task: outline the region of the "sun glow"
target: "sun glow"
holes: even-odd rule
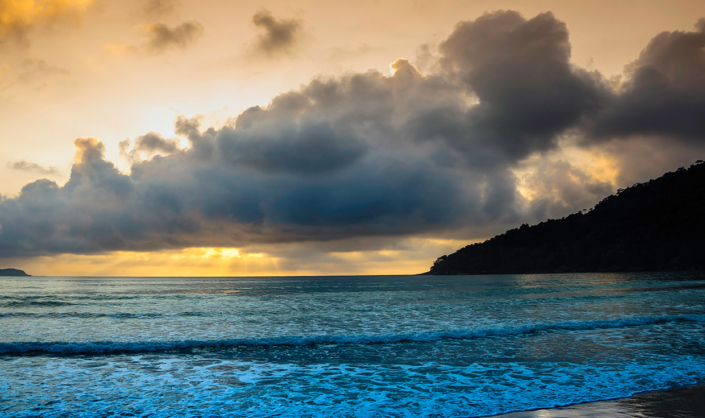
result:
[[[7,260],[10,264],[36,276],[109,276],[166,277],[189,276],[199,277],[260,276],[305,276],[326,274],[345,275],[374,274],[415,274],[426,271],[438,255],[450,253],[471,242],[466,240],[430,238],[409,238],[391,248],[367,250],[316,253],[312,251],[310,257],[290,253],[291,247],[286,245],[254,248],[210,247],[193,247],[177,250],[165,250],[149,252],[135,252],[121,251],[87,255],[65,254],[32,258]]]
[[[240,258],[241,256],[239,250],[234,248],[204,248],[200,249],[195,249],[203,251],[203,253],[201,257],[206,258],[221,258],[225,259]]]
[[[393,61],[395,62],[389,64],[390,72],[393,77],[397,71],[397,69],[395,65],[396,64],[398,60]]]
[[[170,250],[154,252],[133,252],[121,251],[102,254],[84,255],[65,254],[61,255],[41,257],[27,261],[26,267],[19,259],[15,264],[23,266],[35,275],[70,276],[78,271],[87,276],[216,276],[279,275],[277,257],[262,253],[248,253],[239,248],[193,247],[180,250]]]

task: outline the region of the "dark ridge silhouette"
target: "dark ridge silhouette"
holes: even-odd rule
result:
[[[645,183],[638,183],[604,199],[589,211],[576,213],[561,219],[553,219],[531,226],[525,224],[481,243],[466,246],[452,254],[438,258],[427,274],[509,274],[565,272],[705,270],[705,164],[700,160],[687,169],[682,168]]]
[[[0,269],[0,276],[15,276],[17,277],[21,276],[32,277],[20,269],[9,268],[7,269]]]

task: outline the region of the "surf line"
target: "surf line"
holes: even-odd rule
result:
[[[318,344],[339,345],[361,344],[363,345],[426,342],[509,336],[554,331],[574,331],[623,328],[677,322],[705,322],[705,315],[675,315],[671,316],[656,316],[587,321],[572,321],[548,324],[540,324],[515,327],[468,330],[433,331],[398,334],[355,335],[288,336],[265,338],[243,339],[163,341],[103,341],[81,342],[16,342],[0,343],[0,355],[7,356],[51,354],[56,355],[85,355],[180,351],[199,349],[217,349],[259,347],[313,346]]]

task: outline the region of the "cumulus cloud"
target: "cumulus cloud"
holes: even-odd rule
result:
[[[599,111],[611,97],[609,91],[603,87],[599,74],[573,68],[570,64],[570,45],[566,26],[550,13],[545,13],[528,20],[515,12],[503,11],[485,15],[473,21],[459,24],[449,38],[440,44],[441,62],[445,68],[459,79],[480,101],[459,119],[450,112],[444,114],[448,121],[441,126],[444,131],[448,129],[451,121],[459,126],[451,132],[463,132],[452,137],[439,132],[440,136],[470,154],[474,154],[475,142],[491,143],[502,156],[515,160],[521,159],[536,151],[544,151],[555,147],[557,135],[574,126],[584,118]]]
[[[30,45],[29,34],[35,27],[48,25],[58,21],[75,20],[81,18],[93,0],[0,0],[0,48],[15,46],[26,48]]]
[[[579,210],[589,209],[599,200],[611,194],[614,190],[614,185],[607,181],[603,181],[593,178],[582,170],[566,161],[561,160],[555,161],[543,160],[540,164],[524,181],[524,185],[532,194],[532,199],[529,205],[529,210],[535,221],[562,217]]]
[[[663,32],[654,37],[640,55],[638,59],[627,67],[627,79],[623,86],[623,92],[612,106],[605,109],[595,121],[591,134],[598,139],[625,138],[637,136],[653,136],[692,141],[705,141],[705,36],[705,19],[701,19],[697,22],[695,31],[685,31]]]
[[[45,167],[35,163],[30,162],[23,160],[19,160],[21,161],[9,162],[7,165],[8,168],[15,170],[35,172],[46,175],[54,175],[59,174],[58,168],[54,167]]]
[[[256,51],[271,56],[282,53],[291,53],[296,45],[302,32],[301,21],[297,19],[277,19],[267,10],[262,10],[253,16],[252,20],[254,24],[261,32],[255,45]]]
[[[224,160],[236,165],[240,164],[264,171],[306,174],[318,174],[333,171],[352,163],[363,155],[366,149],[365,142],[353,136],[336,133],[328,123],[307,122],[303,124],[288,123],[288,126],[258,125],[258,129],[241,130],[224,128],[218,137],[220,149]]]
[[[148,37],[144,45],[149,52],[157,54],[162,53],[173,47],[184,49],[188,46],[196,41],[203,33],[203,27],[199,22],[192,21],[182,23],[176,26],[172,27],[159,23],[145,25],[144,30]]]
[[[610,160],[610,165],[618,169],[614,182],[622,187],[631,185],[635,183],[659,177],[666,171],[670,171],[682,166],[688,166],[699,159],[705,159],[705,141],[685,141],[670,137],[634,137],[628,140],[616,140],[594,144],[588,149],[599,154]]]
[[[196,42],[202,35],[204,31],[203,27],[199,22],[193,21],[188,21],[172,27],[161,23],[147,24],[140,27],[144,32],[146,36],[142,43],[137,45],[131,44],[107,44],[103,45],[103,49],[110,54],[119,55],[140,53],[150,55],[158,55],[166,52],[171,49],[185,49]]]
[[[92,253],[117,250],[140,251],[194,247],[229,247],[289,243],[369,242],[374,238],[440,234],[531,220],[586,208],[612,190],[612,183],[599,181],[570,163],[544,161],[530,177],[518,178],[514,171],[522,162],[557,149],[565,136],[591,137],[609,115],[617,115],[634,88],[616,92],[598,75],[570,65],[570,46],[565,25],[548,12],[528,20],[514,12],[496,12],[459,25],[439,47],[437,71],[424,75],[403,58],[391,63],[391,77],[375,71],[349,74],[338,78],[317,78],[300,88],[276,96],[267,106],[247,109],[225,127],[203,129],[198,118],[178,118],[174,132],[188,141],[188,148],[152,132],[120,145],[123,153],[132,161],[130,173],[122,173],[104,157],[104,145],[95,139],[76,139],[77,154],[69,181],[63,186],[45,179],[26,185],[17,198],[0,200],[0,258],[59,253]],[[687,85],[698,77],[688,70],[691,61],[669,54],[679,65],[664,66]],[[643,68],[642,62],[659,62],[653,40],[634,68]],[[530,199],[518,191],[519,184],[532,189]]]
[[[141,161],[141,156],[149,157],[156,154],[165,155],[176,153],[180,150],[180,143],[178,139],[170,139],[164,138],[159,134],[154,132],[150,132],[135,139],[134,146],[132,146],[132,142],[128,139],[120,142],[119,147],[121,155],[133,163]]]
[[[183,150],[169,156],[135,163],[131,175],[121,174],[114,165],[104,159],[104,146],[95,139],[76,140],[77,154],[69,181],[63,186],[47,180],[39,180],[25,186],[18,198],[0,201],[0,222],[4,226],[0,238],[0,253],[4,256],[24,256],[51,253],[89,253],[113,250],[147,250],[211,245],[228,246],[256,243],[326,240],[358,236],[401,234],[432,229],[452,223],[472,211],[472,203],[459,188],[459,180],[453,174],[418,160],[381,155],[373,161],[323,176],[293,176],[288,173],[270,173],[222,162],[218,157],[204,158],[193,149]]]

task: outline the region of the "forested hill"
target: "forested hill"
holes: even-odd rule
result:
[[[481,243],[467,246],[450,255],[439,257],[428,274],[476,274],[635,271],[705,270],[705,163],[699,161],[688,169],[682,168],[645,183],[636,184],[604,199],[588,212],[573,214],[562,219],[551,220],[532,226],[524,225]]]
[[[0,269],[0,276],[25,276],[29,277],[31,275],[29,275],[23,271],[18,269],[9,268],[7,269]]]

